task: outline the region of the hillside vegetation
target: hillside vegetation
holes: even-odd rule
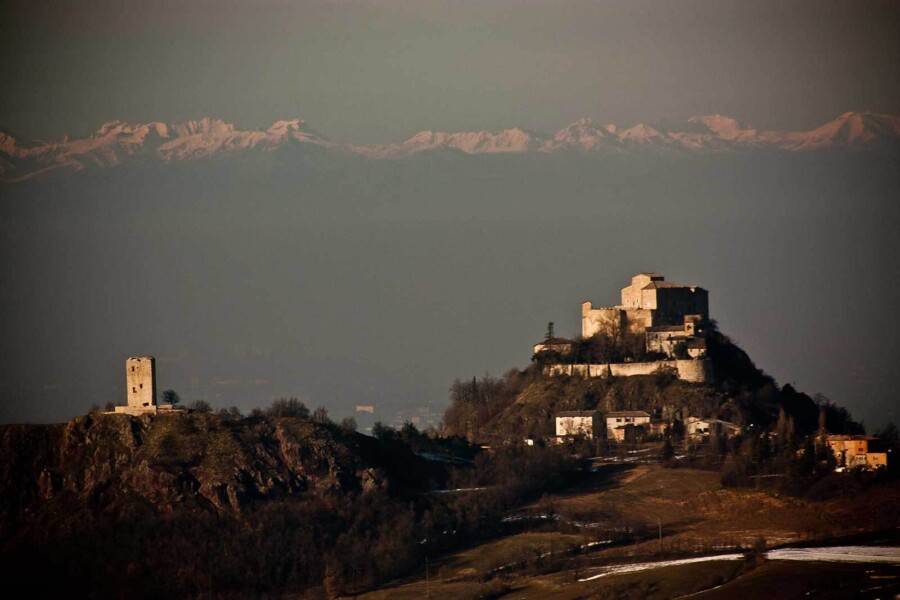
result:
[[[350,561],[375,550],[375,555],[353,564],[358,581],[368,584],[403,572],[413,560],[423,510],[410,510],[405,499],[441,482],[447,474],[415,455],[400,442],[383,442],[335,426],[298,418],[230,418],[198,412],[174,411],[136,418],[124,415],[92,414],[61,425],[0,427],[0,558],[11,576],[46,594],[109,596],[126,592],[148,597],[193,595],[212,587],[252,596],[277,590],[320,586],[328,570],[335,582],[342,581]]]
[[[490,440],[495,437],[547,437],[553,435],[553,417],[558,412],[576,410],[598,410],[604,413],[623,410],[642,410],[668,420],[683,419],[689,416],[714,417],[764,431],[774,429],[781,418],[796,436],[817,431],[821,412],[824,416],[826,429],[833,433],[860,433],[863,428],[854,421],[846,410],[822,398],[814,399],[788,385],[781,387],[769,376],[756,367],[748,355],[713,325],[707,339],[709,358],[713,364],[715,382],[711,385],[684,382],[669,374],[623,377],[546,376],[539,355],[533,365],[524,371],[512,370],[501,378],[487,377],[467,381],[457,380],[451,388],[451,404],[444,417],[445,434]],[[623,348],[613,354],[628,355],[628,348]]]
[[[375,438],[326,421],[317,423],[304,408],[300,417],[277,416],[285,411],[272,410],[249,417],[180,410],[139,417],[95,413],[61,425],[20,425],[0,427],[0,559],[6,580],[21,583],[42,597],[83,596],[192,597],[225,594],[231,597],[252,597],[289,592],[332,596],[376,587],[417,567],[423,552],[437,553],[498,535],[506,529],[502,518],[510,508],[542,491],[567,485],[577,474],[577,461],[566,454],[542,448],[523,457],[513,451],[475,456],[476,449],[459,439],[433,439],[408,426],[399,431],[381,426]],[[449,486],[479,486],[488,492],[474,496],[439,492]]]

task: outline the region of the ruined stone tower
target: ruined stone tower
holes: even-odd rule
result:
[[[155,358],[147,355],[142,357],[130,357],[126,360],[127,410],[140,412],[154,409],[157,405],[156,390]]]

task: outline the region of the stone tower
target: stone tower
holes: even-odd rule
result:
[[[155,357],[147,356],[141,357],[130,357],[126,360],[127,408],[131,411],[141,411],[152,410],[157,406],[156,389]]]

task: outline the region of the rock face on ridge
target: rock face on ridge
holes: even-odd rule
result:
[[[306,419],[279,417],[228,418],[207,413],[174,411],[138,417],[93,413],[59,425],[9,425],[0,427],[0,563],[7,580],[39,597],[228,598],[282,597],[286,593],[321,588],[326,576],[351,564],[357,577],[392,578],[414,567],[422,533],[413,503],[432,497],[422,493],[426,487],[443,484],[446,468],[414,455],[407,444],[394,439],[377,439]]]
[[[150,510],[159,514],[184,509],[237,514],[258,502],[308,495],[349,494],[389,487],[392,466],[386,461],[379,462],[372,438],[305,420],[291,418],[226,420],[210,414],[175,411],[170,414],[137,416],[93,414],[59,425],[7,425],[0,428],[0,529],[5,534],[28,525],[30,521],[53,522],[65,528],[68,520],[99,513],[123,517],[136,510]],[[420,460],[407,450],[407,466]]]

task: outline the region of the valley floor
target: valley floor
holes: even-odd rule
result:
[[[763,490],[721,488],[718,473],[689,469],[666,469],[657,465],[611,466],[601,467],[581,485],[552,498],[545,498],[506,517],[523,528],[521,532],[430,561],[428,572],[359,596],[368,600],[419,598],[687,598],[891,597],[900,593],[900,540],[896,530],[900,508],[900,481],[871,487],[863,497],[841,497],[817,503],[773,494]]]

